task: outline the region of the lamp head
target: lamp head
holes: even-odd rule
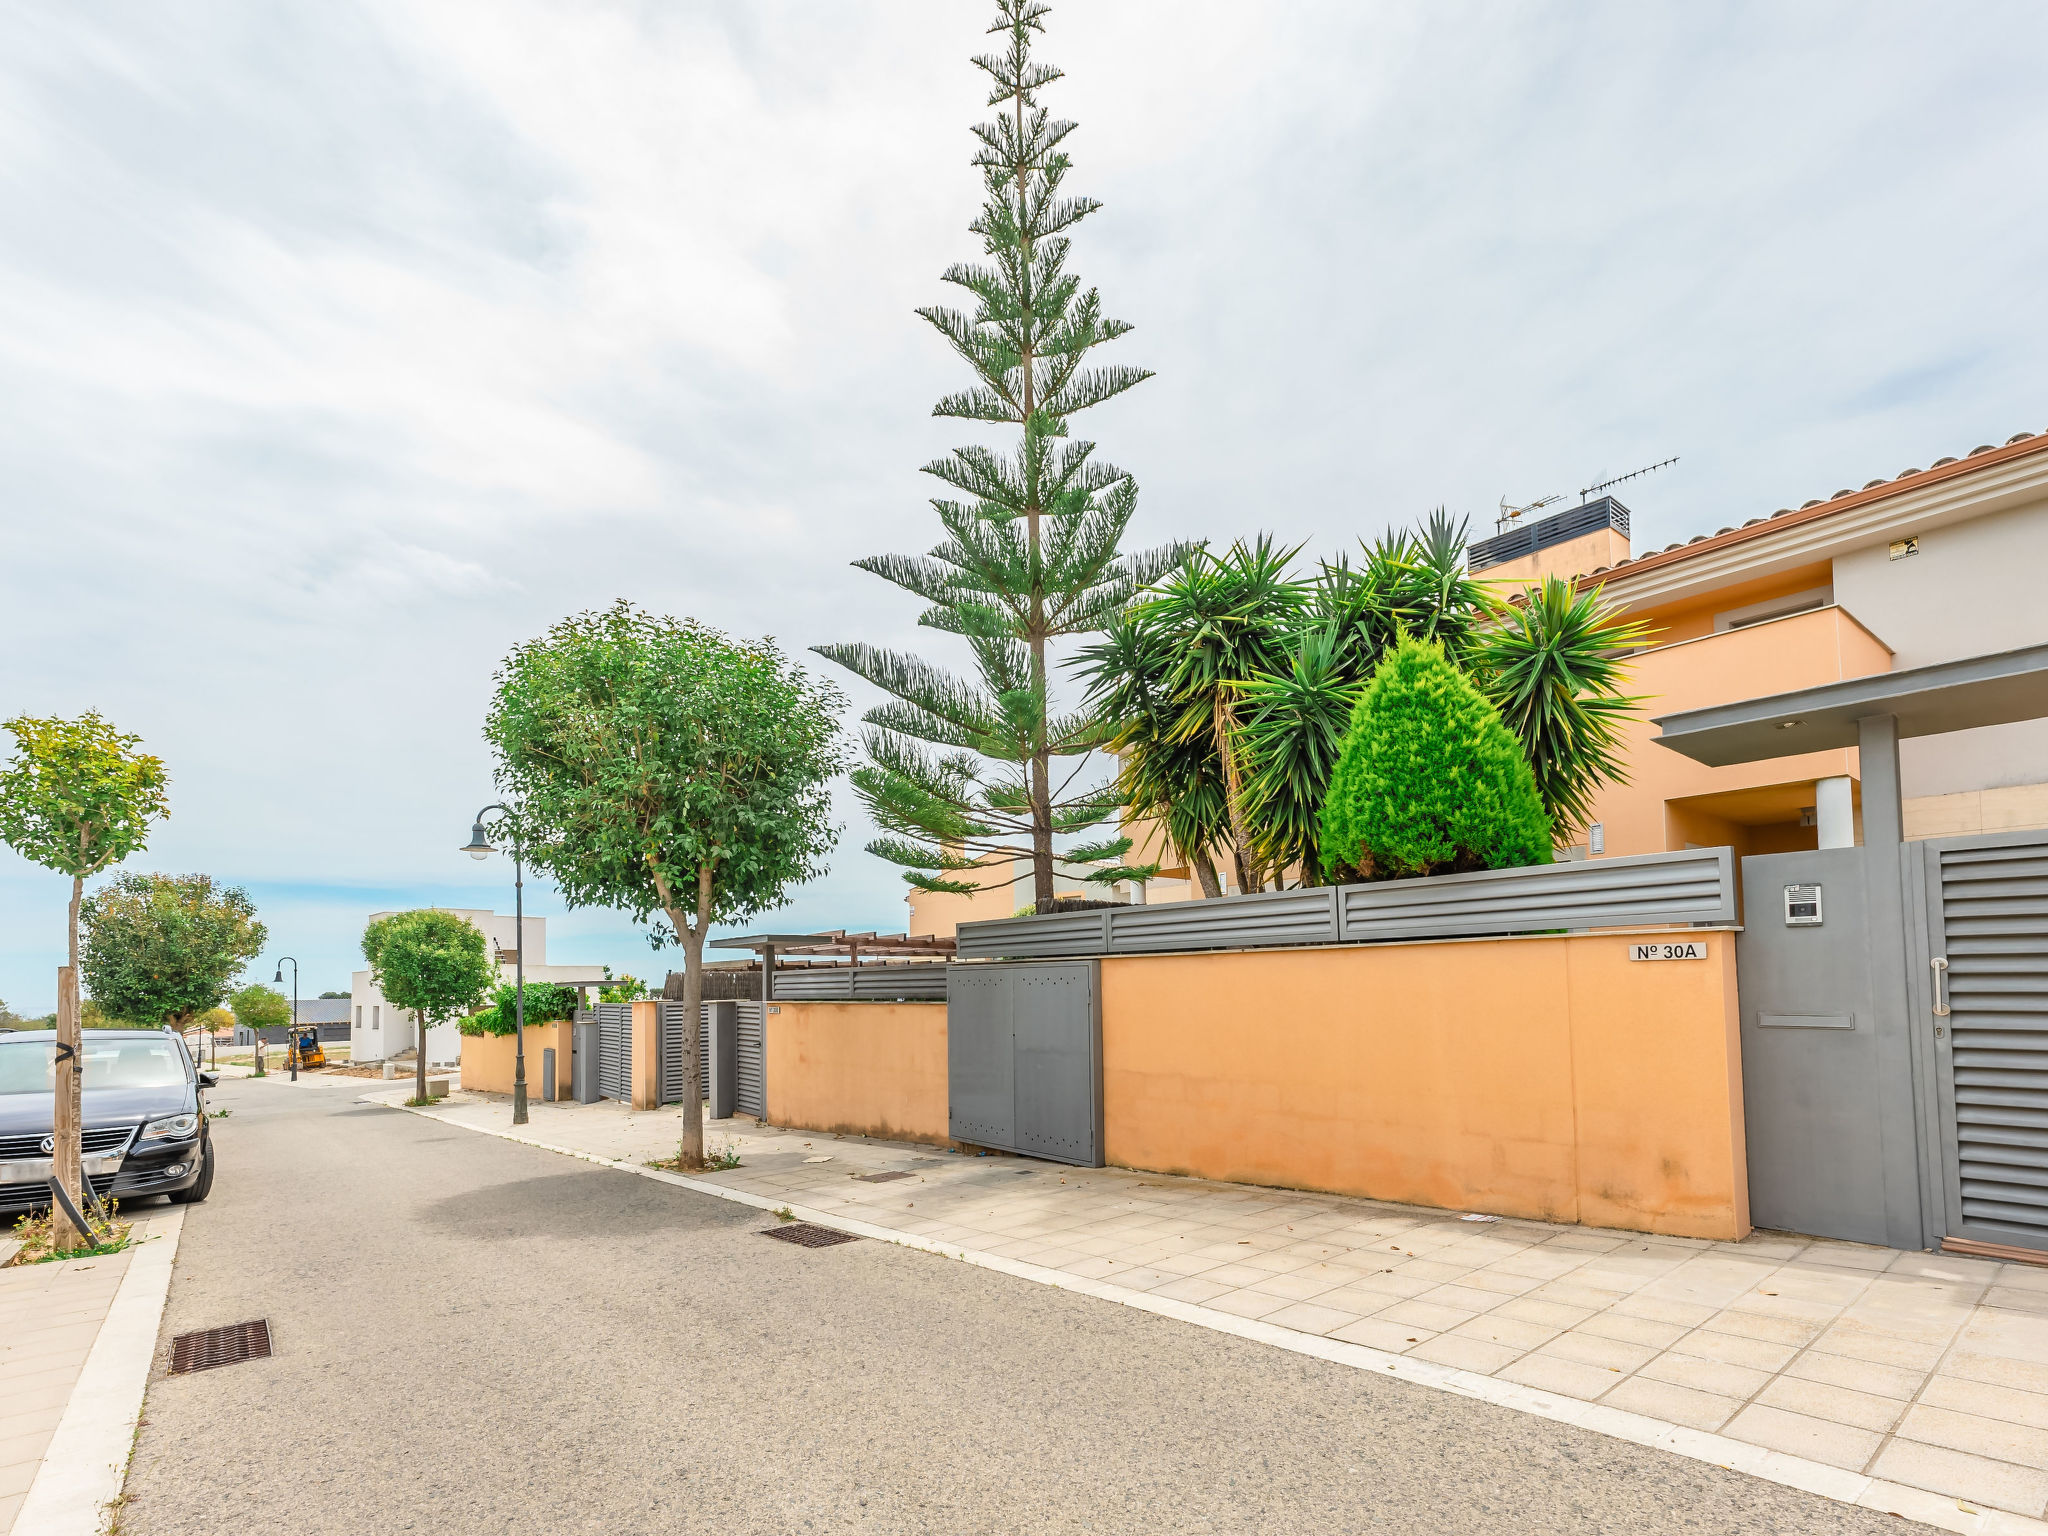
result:
[[[469,854],[473,859],[483,860],[496,850],[489,842],[482,822],[479,820],[473,825],[471,842],[460,850]]]
[[[274,983],[282,983],[282,965],[280,961],[273,978]]]

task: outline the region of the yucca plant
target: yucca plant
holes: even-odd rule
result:
[[[1576,592],[1571,582],[1552,576],[1508,608],[1498,622],[1474,636],[1460,658],[1523,746],[1560,846],[1570,842],[1590,822],[1595,794],[1604,783],[1626,784],[1621,727],[1644,700],[1621,692],[1627,681],[1626,653],[1644,644],[1653,631],[1607,604],[1597,587]]]

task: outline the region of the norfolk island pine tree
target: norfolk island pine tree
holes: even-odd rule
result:
[[[970,230],[981,238],[987,264],[955,264],[943,277],[975,298],[972,314],[936,306],[918,311],[974,371],[977,383],[938,402],[932,414],[1017,428],[1017,449],[1008,457],[976,444],[924,466],[960,495],[932,500],[947,537],[925,557],[877,556],[855,563],[929,602],[920,623],[966,640],[976,675],[966,680],[912,656],[852,643],[816,647],[893,697],[865,715],[867,761],[851,777],[882,833],[867,849],[904,867],[906,880],[919,890],[971,893],[981,888],[985,860],[1027,860],[1035,905],[1052,900],[1056,839],[1095,837],[1058,850],[1098,883],[1148,874],[1121,865],[1131,841],[1102,833],[1121,801],[1113,777],[1075,786],[1106,737],[1095,710],[1054,711],[1048,674],[1056,641],[1102,630],[1137,592],[1179,561],[1180,545],[1126,557],[1118,546],[1136,507],[1136,482],[1068,433],[1068,419],[1141,383],[1150,373],[1129,366],[1086,367],[1091,353],[1131,328],[1102,314],[1099,296],[1066,270],[1071,228],[1101,205],[1060,190],[1070,162],[1059,146],[1076,125],[1051,118],[1037,97],[1061,72],[1030,55],[1050,8],[1040,0],[1000,0],[990,33],[1004,44],[973,61],[993,82],[988,104],[1000,114],[975,128],[986,199]]]

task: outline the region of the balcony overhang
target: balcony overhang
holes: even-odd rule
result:
[[[1726,766],[1859,745],[1861,719],[1892,716],[1900,739],[2048,717],[2048,644],[2032,647],[1846,680],[1801,690],[1655,718],[1659,744],[1709,766]]]

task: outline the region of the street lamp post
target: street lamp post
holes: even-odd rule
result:
[[[297,1021],[299,965],[295,958],[287,956],[279,961],[273,981],[279,984],[283,982],[282,965],[288,962],[293,966],[292,991],[292,1022],[287,1043],[288,1053],[289,1081],[296,1082],[298,1067],[298,1050]]]
[[[523,942],[523,847],[516,818],[504,804],[492,804],[480,809],[475,819],[470,843],[461,849],[479,861],[496,851],[487,838],[483,817],[492,810],[503,813],[510,827],[515,868],[515,1076],[513,1094],[513,1125],[528,1124],[528,1095],[524,1053]]]

